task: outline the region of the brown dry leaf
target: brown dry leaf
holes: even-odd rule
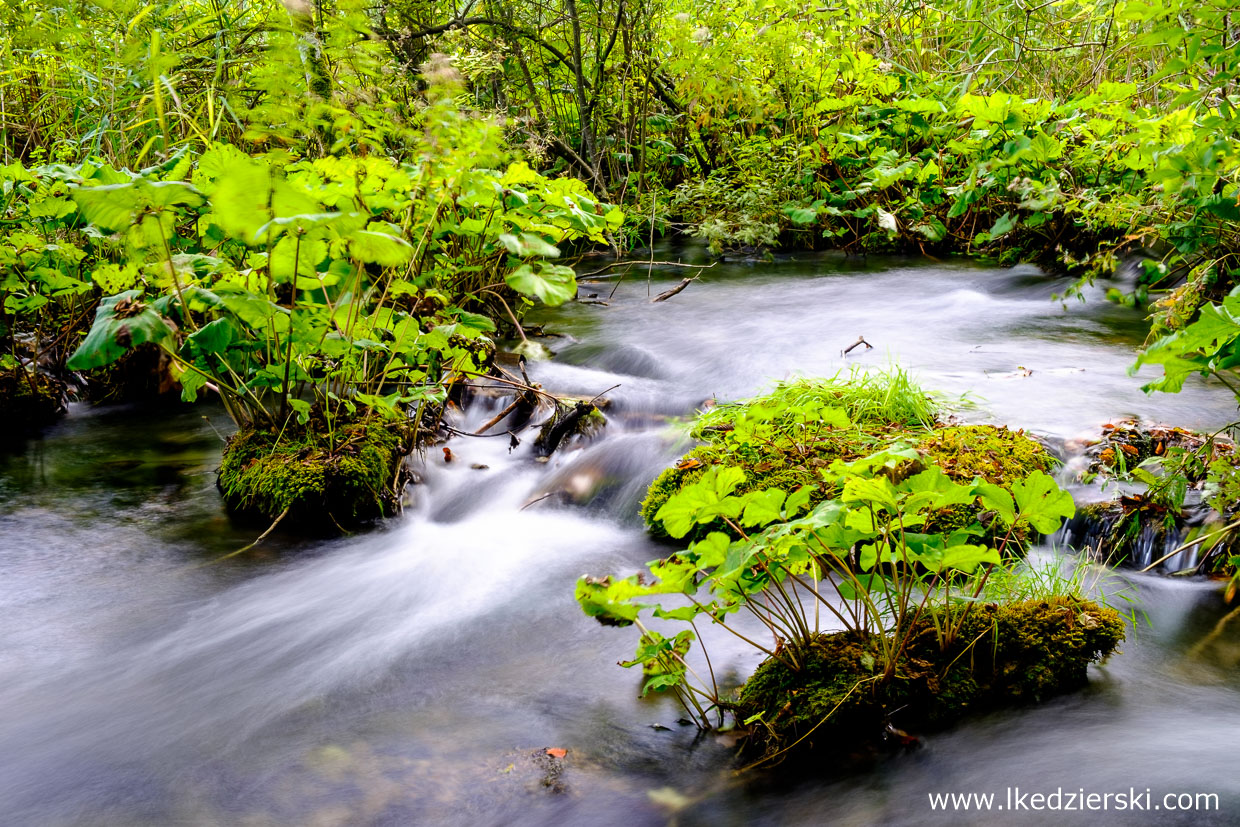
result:
[[[698,468],[702,466],[702,463],[700,459],[692,457],[686,457],[677,462],[675,466],[678,470],[688,470]]]

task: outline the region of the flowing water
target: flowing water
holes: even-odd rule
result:
[[[1198,382],[1178,396],[1146,397],[1126,371],[1143,330],[1139,314],[1097,300],[1063,307],[1047,298],[1066,284],[1026,268],[999,270],[966,263],[802,257],[771,263],[718,265],[666,303],[648,301],[682,276],[666,267],[584,287],[599,302],[541,312],[555,359],[531,364],[531,375],[552,391],[593,395],[613,386],[604,436],[535,463],[528,438],[512,452],[506,439],[457,439],[452,463],[430,454],[405,514],[370,533],[320,543],[276,535],[253,553],[213,563],[254,536],[225,517],[213,487],[225,421],[218,411],[141,412],[78,407],[44,438],[0,463],[0,823],[17,825],[468,825],[992,824],[996,815],[932,812],[929,793],[1025,791],[1141,792],[1218,794],[1221,812],[1008,813],[1017,823],[1235,823],[1240,820],[1240,785],[1224,733],[1240,725],[1240,631],[1226,622],[1217,586],[1199,581],[1124,574],[1129,596],[1149,619],[1082,692],[1027,709],[992,714],[927,738],[922,749],[845,778],[792,778],[780,772],[735,777],[727,739],[698,735],[668,699],[638,700],[639,675],[614,665],[632,652],[632,631],[603,628],[577,610],[571,590],[580,573],[628,572],[669,550],[646,538],[634,511],[645,485],[683,449],[668,421],[712,398],[737,398],[791,374],[828,375],[850,365],[878,367],[897,362],[952,399],[965,418],[1029,428],[1071,451],[1103,422],[1133,414],[1192,427],[1221,426],[1235,412],[1230,393]],[[714,669],[737,683],[757,665],[755,653],[712,635]],[[472,406],[462,428],[478,427],[503,401]],[[840,355],[861,334],[875,347]],[[569,750],[563,763],[544,757],[547,746]]]

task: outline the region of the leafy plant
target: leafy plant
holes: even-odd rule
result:
[[[736,494],[744,473],[733,467],[714,468],[670,498],[660,511],[672,537],[684,537],[696,526],[722,521],[732,533],[715,531],[668,558],[650,563],[648,575],[579,579],[575,595],[584,612],[607,624],[637,627],[641,635],[634,659],[622,665],[644,667],[643,692],[657,689],[674,691],[703,727],[722,724],[726,702],[713,675],[697,676],[686,657],[700,619],[709,620],[795,672],[817,633],[824,613],[840,626],[876,642],[882,655],[877,672],[888,679],[900,663],[914,625],[936,606],[968,604],[983,592],[985,574],[962,589],[959,575],[1002,565],[1004,547],[1024,525],[1048,533],[1074,512],[1071,497],[1040,471],[1006,490],[978,479],[971,484],[956,483],[935,466],[911,475],[900,474],[917,455],[910,450],[888,450],[851,462],[836,460],[825,473],[840,495],[811,508],[809,488],[786,491],[774,487]],[[946,533],[926,529],[928,519],[937,511],[976,502],[992,513],[1005,530],[993,547],[978,541],[985,531],[977,521]],[[772,635],[769,645],[753,640],[726,618],[742,609],[758,620]],[[644,623],[642,614],[691,625],[670,639]],[[938,630],[941,645],[951,644],[963,613]]]

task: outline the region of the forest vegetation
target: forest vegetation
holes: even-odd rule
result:
[[[1062,300],[1107,284],[1109,299],[1146,312],[1149,338],[1135,360],[1151,390],[1177,392],[1196,373],[1229,383],[1240,358],[1240,13],[1230,0],[933,0],[188,0],[182,3],[7,1],[0,12],[0,399],[5,441],[21,441],[65,413],[66,400],[211,400],[236,424],[220,465],[218,489],[235,515],[343,533],[398,511],[410,454],[454,435],[444,415],[480,376],[509,385],[512,411],[552,403],[539,451],[545,456],[596,413],[598,399],[556,399],[497,361],[497,351],[540,357],[523,322],[531,308],[576,300],[579,265],[634,266],[663,238],[698,238],[713,256],[759,261],[781,250],[977,257],[1000,265],[1031,263],[1072,277]],[[950,723],[961,709],[1033,700],[1083,684],[1086,666],[1113,652],[1125,633],[1120,613],[1072,579],[1021,585],[1014,577],[1029,544],[1076,513],[1046,448],[1024,432],[956,423],[901,372],[780,384],[765,395],[704,410],[688,428],[699,444],[653,483],[643,513],[652,531],[679,546],[643,574],[581,578],[576,597],[586,613],[613,625],[637,625],[644,688],[676,693],[700,727],[746,726],[765,757],[801,743],[839,708],[854,710],[838,732],[882,731],[893,708],[911,707],[918,726]],[[1190,490],[1205,490],[1215,518],[1188,540],[1210,544],[1210,571],[1237,582],[1236,461],[1214,436],[1177,441],[1146,435],[1102,446],[1094,472],[1146,485],[1140,509],[1125,501],[1107,525],[1117,549],[1149,519],[1175,523]],[[699,621],[725,628],[767,656],[755,680],[737,695],[689,666]],[[758,643],[727,617],[744,609],[772,638]],[[650,617],[690,627],[667,637],[648,624]],[[825,635],[817,620],[828,612],[843,630]]]

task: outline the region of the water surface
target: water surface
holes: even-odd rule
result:
[[[403,516],[367,534],[319,543],[277,535],[254,553],[213,564],[257,533],[228,521],[213,486],[226,419],[210,408],[173,412],[73,409],[68,419],[22,453],[0,460],[0,807],[5,823],[27,825],[546,824],[994,824],[995,815],[933,814],[928,793],[1078,790],[1219,793],[1222,813],[1019,813],[1019,823],[1233,823],[1240,819],[1240,787],[1225,734],[1240,725],[1240,630],[1229,624],[1199,647],[1225,612],[1211,583],[1126,574],[1130,598],[1150,618],[1084,691],[1028,709],[993,714],[925,739],[924,749],[847,778],[789,778],[782,772],[735,777],[730,744],[682,725],[672,701],[637,699],[640,676],[614,665],[631,654],[632,636],[583,617],[571,597],[580,573],[628,572],[668,550],[645,537],[634,510],[646,483],[682,449],[669,422],[709,399],[741,398],[780,378],[899,363],[954,402],[964,418],[1024,427],[1067,447],[1115,418],[1137,415],[1202,429],[1230,422],[1236,406],[1226,390],[1195,382],[1179,396],[1145,396],[1126,371],[1144,331],[1139,314],[1101,301],[1063,306],[1047,298],[1067,285],[1029,268],[995,269],[969,263],[871,259],[863,263],[826,256],[716,266],[667,303],[648,301],[683,275],[670,267],[640,272],[583,287],[608,305],[578,304],[538,314],[556,358],[531,365],[532,376],[553,391],[593,395],[614,385],[605,437],[539,464],[530,455],[531,434],[511,453],[506,439],[455,440],[451,465],[432,454]],[[757,655],[716,634],[710,638],[716,670],[739,682],[757,665]],[[465,429],[490,419],[502,400],[472,407]],[[539,755],[546,746],[570,750],[561,772]],[[840,355],[861,334],[875,347]]]

